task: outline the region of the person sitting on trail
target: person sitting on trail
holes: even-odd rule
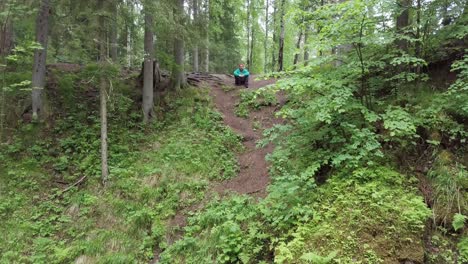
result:
[[[240,64],[238,70],[237,68],[234,72],[235,80],[235,84],[236,86],[241,85],[243,84],[247,89],[248,87],[248,82],[250,73],[249,72],[246,68],[245,70],[244,64]]]

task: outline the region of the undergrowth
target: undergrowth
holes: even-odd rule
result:
[[[109,119],[109,147],[110,185],[105,189],[99,185],[99,129],[98,111],[94,99],[86,99],[86,94],[94,92],[92,86],[85,91],[79,85],[87,79],[81,74],[60,73],[57,92],[61,95],[54,106],[57,113],[53,126],[47,129],[46,124],[21,124],[10,144],[2,146],[0,170],[0,245],[0,263],[70,263],[76,261],[83,263],[147,263],[153,256],[153,250],[168,232],[166,223],[176,212],[203,199],[210,181],[232,178],[238,170],[235,152],[241,150],[240,138],[223,125],[221,116],[213,110],[207,90],[190,88],[167,97],[167,110],[163,120],[156,120],[152,127],[145,127],[139,122],[140,110],[133,102],[128,84],[121,80],[120,85],[115,84],[111,96]],[[66,188],[85,175],[85,182],[64,192]]]
[[[239,94],[240,98],[236,108],[235,112],[237,116],[247,118],[251,111],[257,110],[264,106],[278,105],[278,100],[276,96],[276,90],[272,89],[268,87],[264,87],[256,90],[241,90]]]

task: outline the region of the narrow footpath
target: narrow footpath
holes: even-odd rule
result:
[[[229,180],[224,181],[215,186],[214,190],[222,195],[226,192],[233,191],[240,194],[248,194],[257,197],[266,197],[266,189],[270,181],[268,174],[268,165],[265,159],[266,155],[273,150],[273,145],[271,144],[264,148],[256,148],[257,141],[261,139],[263,130],[268,128],[281,121],[274,117],[276,106],[269,106],[253,112],[246,118],[238,117],[235,113],[239,97],[240,90],[245,89],[254,90],[274,83],[274,80],[268,80],[256,81],[253,75],[250,81],[249,89],[239,85],[233,89],[226,91],[222,89],[220,82],[211,84],[212,87],[211,92],[216,107],[223,116],[224,123],[231,128],[238,134],[242,136],[245,150],[237,156],[240,170],[237,176]],[[232,77],[225,75],[214,75],[222,80],[221,84],[228,87],[234,85],[234,81]],[[260,126],[260,128],[253,128]]]

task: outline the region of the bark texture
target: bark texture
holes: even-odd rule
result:
[[[278,69],[279,71],[283,71],[284,69],[284,64],[283,66],[284,58],[284,48],[285,28],[285,23],[284,19],[285,15],[285,0],[282,0],[281,3],[281,8],[280,27],[280,35],[279,44],[278,63]]]
[[[199,55],[198,38],[195,38],[193,45],[193,71],[195,72],[199,72]],[[192,0],[193,20],[193,24],[196,32],[199,32],[199,11],[198,4],[199,6],[198,0]]]
[[[183,36],[181,32],[175,33],[174,44],[174,53],[175,63],[173,69],[172,68],[171,86],[173,90],[177,90],[183,88],[186,84],[185,74],[184,69],[184,52],[185,54],[184,47],[185,45]],[[176,4],[174,7],[174,13],[176,16],[180,26],[184,26],[184,0],[176,0]]]
[[[101,134],[101,180],[104,187],[107,185],[109,172],[108,165],[108,144],[107,121],[107,80],[105,76],[101,74],[100,79],[100,112]],[[102,68],[105,68],[107,63],[107,54],[106,45],[104,45],[107,41],[105,28],[106,29],[105,17],[101,14],[98,19],[99,28],[98,39],[100,43],[99,47],[100,63]],[[104,12],[104,0],[98,0],[98,7],[101,12]]]
[[[304,39],[304,66],[307,66],[308,64],[309,58],[310,56],[308,47],[308,43],[310,31],[310,26],[307,26],[305,30]]]
[[[0,23],[0,58],[7,57],[5,56],[9,55],[13,47],[13,25],[11,21],[10,16],[11,15],[8,10],[8,14],[5,20],[1,25]]]
[[[36,49],[34,56],[34,61],[32,79],[32,103],[33,119],[38,119],[40,114],[43,108],[42,91],[45,85],[46,65],[47,49],[48,39],[49,17],[50,9],[49,0],[42,0],[36,22],[36,40],[42,47],[42,49]]]
[[[118,62],[118,44],[117,40],[118,38],[118,34],[117,29],[118,31],[118,25],[117,21],[118,11],[116,3],[112,2],[111,3],[112,21],[109,39],[110,43],[110,56],[111,60],[115,63]]]
[[[154,54],[154,50],[153,29],[152,31],[153,23],[153,18],[151,14],[148,10],[145,10],[145,25],[144,48],[145,53],[144,68],[144,77],[142,105],[143,113],[143,122],[147,123],[151,120],[153,116],[154,96],[153,88],[154,78],[153,68]]]
[[[296,66],[299,60],[301,44],[303,36],[303,30],[301,29],[299,33],[299,35],[296,44],[296,55],[295,53],[294,58],[293,65]]]
[[[205,44],[203,58],[204,56],[203,68],[204,66],[204,72],[207,73],[209,72],[210,56],[209,45],[210,47],[210,40],[209,36],[210,36],[209,32],[210,26],[210,0],[205,0],[205,14],[206,18],[205,29]]]

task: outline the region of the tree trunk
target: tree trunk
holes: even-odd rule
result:
[[[294,57],[294,61],[293,62],[294,68],[296,68],[296,66],[299,60],[301,44],[303,34],[303,30],[301,28],[299,34],[296,44],[296,53]]]
[[[249,67],[250,67],[249,69],[253,67],[254,63],[253,64],[254,47],[255,40],[254,35],[255,32],[253,27],[252,25],[251,32],[251,41],[250,46],[249,63]]]
[[[145,20],[144,48],[145,53],[144,66],[144,79],[142,99],[143,121],[144,123],[148,123],[154,115],[153,116],[154,96],[153,90],[154,74],[153,64],[154,58],[154,50],[153,31],[152,29],[153,25],[153,21],[152,14],[145,8],[144,12]]]
[[[409,24],[409,10],[411,6],[412,0],[397,0],[398,6],[398,14],[396,24],[396,30],[397,34],[403,35],[405,30]],[[398,48],[406,52],[408,51],[408,41],[400,38],[396,40],[396,44]]]
[[[421,38],[421,0],[417,0],[416,20],[416,36],[415,49],[416,57],[421,58]],[[419,72],[419,65],[418,67],[418,74]]]
[[[310,28],[310,26],[308,25],[305,30],[304,39],[304,66],[307,66],[308,64],[310,53],[309,55],[308,43]]]
[[[193,71],[195,72],[199,72],[199,52],[198,43],[198,39],[196,36],[195,41],[195,43],[193,43]],[[196,32],[199,32],[199,27],[198,8],[198,0],[193,0],[193,19],[194,25]]]
[[[206,17],[205,26],[205,38],[204,45],[203,64],[203,70],[206,74],[207,73],[209,72],[210,54],[209,45],[210,47],[210,41],[209,36],[210,36],[209,32],[210,28],[210,0],[205,0],[205,19]]]
[[[265,17],[265,30],[264,49],[264,73],[267,73],[268,59],[268,40],[269,26],[268,28],[269,22],[269,0],[266,0]]]
[[[126,52],[127,56],[126,60],[127,62],[127,67],[129,67],[129,69],[132,65],[132,35],[133,23],[131,20],[127,22],[127,39]],[[129,9],[132,14],[134,10],[134,6],[132,1],[127,1],[127,6]]]
[[[174,66],[172,70],[172,78],[171,76],[172,85],[171,86],[173,90],[178,90],[182,88],[186,85],[186,82],[184,68],[184,40],[183,36],[181,32],[175,33],[174,46],[174,54],[175,62]],[[184,0],[177,0],[174,9],[174,13],[177,17],[178,25],[183,26],[184,22]]]
[[[277,19],[277,0],[272,0],[273,8],[273,36],[272,55],[272,71],[276,71],[276,53],[275,49],[277,38],[277,29],[276,25]]]
[[[40,114],[42,115],[41,111],[43,110],[42,95],[42,91],[45,85],[46,64],[47,50],[48,38],[49,16],[50,11],[49,0],[42,0],[36,22],[36,40],[43,48],[35,50],[33,70],[32,79],[32,101],[33,119],[38,119]]]
[[[100,111],[101,133],[101,180],[104,187],[107,185],[109,172],[108,165],[108,144],[107,121],[107,81],[106,77],[101,72],[100,79]],[[104,14],[100,14],[98,19],[99,31],[98,35],[99,35],[98,39],[100,43],[99,48],[99,58],[102,69],[107,66],[107,52],[105,42],[106,44],[106,31],[105,18]],[[104,13],[104,0],[98,0],[98,10]]]
[[[246,24],[247,32],[247,52],[246,56],[247,64],[247,68],[250,68],[250,57],[251,50],[250,52],[251,44],[250,46],[251,38],[251,11],[250,7],[251,5],[251,1],[249,0],[247,0],[247,7],[246,5],[247,11],[247,26]]]
[[[13,47],[13,25],[11,19],[11,7],[7,12],[6,18],[5,19],[2,24],[0,24],[1,28],[0,29],[0,58],[3,58],[10,54],[11,51]],[[0,9],[4,7],[0,5]]]
[[[117,41],[118,33],[117,31],[118,27],[117,19],[118,15],[118,11],[117,4],[112,2],[111,3],[111,9],[113,14],[111,27],[109,40],[110,42],[110,54],[111,60],[115,63],[119,62],[118,61],[118,45]]]
[[[284,70],[283,66],[284,56],[284,48],[285,28],[285,23],[284,19],[285,13],[285,0],[282,0],[281,3],[281,8],[280,27],[280,34],[279,45],[278,62],[279,66],[278,69],[279,71],[283,71]]]

